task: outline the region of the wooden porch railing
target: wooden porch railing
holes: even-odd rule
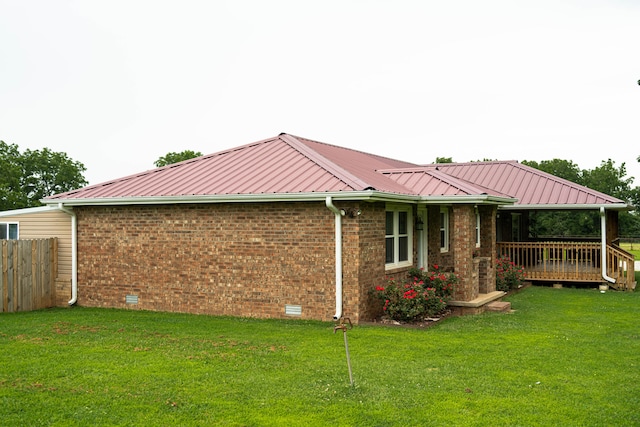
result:
[[[517,264],[523,266],[528,280],[570,282],[604,282],[601,266],[602,260],[600,243],[588,242],[497,242],[497,256],[506,255]],[[616,246],[607,246],[606,253],[607,265],[606,274],[616,281],[608,284],[612,287],[619,290],[630,290],[635,289],[634,256]]]

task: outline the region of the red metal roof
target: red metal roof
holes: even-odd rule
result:
[[[444,173],[453,177],[485,187],[493,189],[502,194],[518,199],[517,205],[588,205],[625,204],[622,200],[574,183],[514,161],[493,161],[489,162],[479,162],[438,164],[437,168]]]
[[[422,196],[441,196],[470,195],[486,195],[509,198],[510,196],[498,192],[492,189],[459,179],[440,171],[436,166],[431,167],[410,168],[387,170],[380,170],[379,172],[408,188],[415,194]]]
[[[510,203],[508,199],[517,198],[520,205],[577,204],[597,204],[624,203],[617,199],[512,161],[439,164],[423,166],[297,137],[284,133],[275,137],[227,150],[49,197],[45,199],[46,203],[66,202],[80,204],[94,200],[126,200],[133,203],[154,198],[181,198],[196,202],[204,196],[270,195],[375,191],[379,193],[392,194],[418,198],[467,196],[492,197],[502,203]]]
[[[369,189],[393,193],[410,194],[407,189],[375,172],[376,168],[385,168],[417,165],[305,139],[286,134],[281,134],[276,137],[152,170],[49,197],[47,201],[75,199],[118,198],[207,195],[266,194],[359,191]]]

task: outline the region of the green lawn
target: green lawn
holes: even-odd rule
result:
[[[636,260],[640,260],[640,244],[636,243],[621,243],[620,246],[623,249],[633,254]]]
[[[434,327],[423,329],[360,325],[348,332],[355,386],[350,386],[342,332],[333,333],[333,324],[302,321],[271,321],[119,310],[76,308],[0,315],[0,424],[8,426],[28,425],[245,426],[614,426],[640,425],[640,293],[602,292],[584,289],[532,287],[510,297],[514,313],[447,318]]]

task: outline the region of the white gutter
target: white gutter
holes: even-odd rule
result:
[[[71,216],[72,249],[72,276],[71,289],[72,293],[71,300],[68,301],[68,305],[70,306],[74,305],[77,301],[77,233],[77,220],[75,212],[69,209],[64,207],[63,203],[59,203],[57,208]]]
[[[600,206],[601,226],[601,260],[602,278],[607,281],[611,283],[615,283],[616,281],[615,279],[607,275],[607,257],[606,251],[607,247],[606,242],[606,223],[605,208]]]
[[[607,203],[606,205],[600,204],[538,204],[540,205],[532,204],[516,204],[498,209],[510,210],[588,210],[599,209],[605,207],[609,210],[616,210],[620,211],[633,209],[633,207],[625,203]]]
[[[86,206],[90,205],[101,206],[161,204],[197,203],[266,202],[311,201],[319,201],[329,197],[335,200],[345,200],[378,201],[421,204],[453,204],[457,203],[466,204],[474,203],[481,204],[514,204],[518,199],[503,197],[482,195],[428,196],[394,193],[388,193],[370,189],[359,191],[317,192],[285,193],[241,194],[201,195],[159,196],[104,197],[92,198],[59,198],[43,199],[42,202],[49,205],[58,205],[62,203],[66,206]]]
[[[340,210],[334,205],[333,205],[331,196],[327,196],[325,200],[327,208],[334,213],[335,221],[335,284],[336,288],[335,292],[336,306],[336,312],[333,318],[335,320],[339,320],[342,316],[342,289],[343,285],[342,280],[342,215]]]

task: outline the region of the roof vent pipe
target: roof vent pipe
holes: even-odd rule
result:
[[[339,320],[342,316],[342,236],[342,215],[340,210],[334,205],[333,205],[331,196],[326,196],[326,207],[334,213],[335,221],[335,282],[336,312],[333,318],[335,320]]]
[[[58,208],[71,216],[71,234],[72,240],[71,244],[72,254],[72,270],[71,289],[72,293],[71,300],[68,301],[68,305],[70,306],[74,305],[77,301],[77,232],[77,221],[76,214],[71,209],[65,208],[63,204],[59,202]]]
[[[607,281],[611,283],[615,283],[616,281],[615,279],[607,275],[607,257],[606,230],[606,220],[605,209],[602,205],[600,208],[601,226],[601,270],[602,278]]]

